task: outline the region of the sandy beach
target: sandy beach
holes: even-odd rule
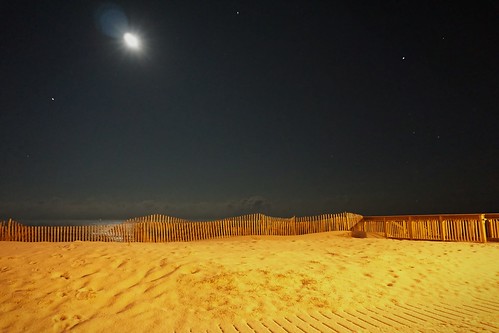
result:
[[[192,242],[160,243],[105,243],[97,242],[41,243],[0,242],[0,330],[4,332],[61,332],[69,330],[77,332],[359,332],[387,331],[422,332],[499,332],[499,243],[466,243],[392,240],[372,237],[363,239],[352,238],[349,232],[329,232],[297,236],[249,236]]]

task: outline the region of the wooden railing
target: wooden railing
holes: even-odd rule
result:
[[[422,240],[457,241],[476,242],[487,242],[487,240],[495,240],[499,239],[499,214],[446,214],[442,215],[419,215],[387,216],[365,216],[358,224],[354,226],[354,230],[378,233],[382,234],[387,238]]]
[[[329,231],[350,230],[363,218],[359,215],[350,213],[343,213],[339,214],[325,214],[316,216],[284,218],[271,217],[260,214],[247,215],[212,221],[191,221],[163,215],[153,215],[126,220],[122,224],[102,225],[68,226],[27,226],[12,220],[0,222],[0,241],[49,242],[93,241],[114,242],[159,242],[188,241],[235,236],[252,235],[297,235]]]
[[[499,214],[485,214],[486,224],[485,223],[487,236],[491,239],[497,241],[499,241]]]

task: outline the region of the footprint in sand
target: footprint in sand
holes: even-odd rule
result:
[[[63,278],[67,280],[70,279],[70,276],[68,272],[61,273],[59,272],[53,272],[51,275],[52,278],[55,279],[59,278]]]
[[[302,280],[301,278],[302,287],[304,287],[312,289],[316,289],[315,286],[317,283],[318,282],[314,279],[307,278],[303,278]]]
[[[54,327],[58,330],[65,331],[70,329],[75,326],[82,321],[82,316],[78,315],[69,316],[64,314],[59,314],[53,317]]]
[[[54,323],[55,322],[60,322],[65,321],[67,320],[67,316],[63,314],[55,316],[53,318]]]
[[[159,263],[160,267],[163,267],[168,265],[168,259],[166,258],[162,258],[164,259],[161,259]]]
[[[82,259],[77,259],[70,263],[71,267],[79,267],[85,264],[86,264],[86,260]]]
[[[71,250],[75,248],[75,245],[73,244],[67,244],[69,245],[65,245],[59,248],[66,250]]]
[[[15,290],[11,295],[11,299],[15,301],[15,302],[21,300],[21,299],[23,300],[29,297],[30,296],[33,289],[24,289],[20,290]]]
[[[78,300],[85,300],[92,299],[96,297],[96,293],[93,289],[89,288],[90,289],[84,288],[80,288],[82,289],[77,290],[75,294],[75,298]]]

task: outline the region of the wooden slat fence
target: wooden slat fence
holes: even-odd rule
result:
[[[383,234],[386,238],[423,240],[456,241],[473,242],[487,242],[487,240],[495,240],[499,239],[499,214],[447,214],[443,215],[423,215],[401,216],[365,216],[359,223],[354,226],[354,230],[358,230]]]
[[[499,241],[499,214],[485,214],[486,224],[485,223],[486,231],[487,234],[490,240]]]
[[[189,241],[236,236],[251,235],[297,235],[330,231],[349,230],[363,218],[359,215],[350,213],[342,213],[340,214],[326,214],[308,217],[288,218],[271,217],[260,214],[254,214],[228,218],[212,221],[191,221],[163,215],[152,215],[130,219],[120,224],[104,225],[62,226],[27,226],[12,220],[0,222],[0,241],[49,242],[93,241],[112,242],[166,242]]]
[[[65,226],[27,226],[10,219],[9,221],[4,221],[0,222],[0,241],[13,241],[36,242],[62,242],[85,241],[100,241],[104,242],[117,241],[131,241],[130,226],[125,224],[103,225]]]
[[[255,235],[297,235],[330,231],[349,230],[363,218],[359,215],[350,213],[342,213],[340,214],[326,214],[308,217],[301,217],[283,218],[266,216],[262,214],[252,214],[212,221],[190,221],[162,215],[153,215],[132,219],[124,222],[134,224],[134,240],[140,242],[155,242],[188,241],[236,236]]]

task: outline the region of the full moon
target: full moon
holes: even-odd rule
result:
[[[140,44],[138,38],[134,35],[130,33],[125,33],[123,37],[127,46],[133,49],[139,49]]]

